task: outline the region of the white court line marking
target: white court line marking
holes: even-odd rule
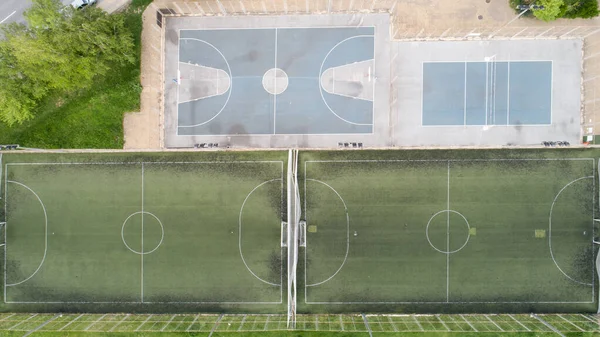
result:
[[[180,38],[179,41],[184,40],[189,40],[201,42],[206,44],[211,47],[220,54],[223,59],[224,60],[228,70],[228,74],[230,78],[230,83],[229,92],[225,103],[218,113],[211,118],[204,122],[192,125],[177,125],[178,128],[191,127],[195,127],[207,124],[213,120],[223,112],[228,103],[230,99],[233,88],[233,75],[229,64],[227,60],[220,50],[213,45],[206,41],[198,39],[190,38]],[[179,101],[176,105],[179,106]],[[177,113],[179,114],[179,109]],[[179,115],[178,119],[179,121]]]
[[[0,24],[4,23],[7,20],[17,12],[15,11],[14,11],[11,13],[1,21],[0,20]]]
[[[331,92],[323,87],[323,90],[327,93],[334,95],[337,95],[343,97],[359,100],[371,102],[374,102],[374,95],[372,99],[371,99],[353,96],[347,95],[348,94],[336,93],[335,90],[335,86],[334,88],[335,80],[335,68],[340,68],[345,66],[349,64],[339,66],[335,66],[327,69],[322,73],[324,74],[330,70],[332,71],[332,81],[333,83]],[[352,63],[354,65],[361,63],[372,62],[374,63],[374,59],[367,59],[369,60],[360,61]],[[369,71],[369,79],[371,75],[370,73],[371,69],[371,67],[370,66],[368,67]],[[319,80],[321,87],[322,85],[322,78],[320,78]]]
[[[280,178],[270,179],[272,180],[265,181],[255,187],[250,192],[246,197],[243,202],[239,214],[239,222],[238,220],[239,228],[239,237],[238,246],[241,259],[244,264],[246,268],[254,277],[263,282],[270,285],[275,286],[282,286],[282,283],[278,284],[266,281],[256,275],[249,267],[244,258],[242,250],[242,217],[243,211],[245,204],[254,191],[260,187],[268,183],[281,180]]]
[[[508,62],[507,68],[508,66],[507,75],[507,112],[506,125],[509,125],[510,117],[510,62]]]
[[[344,259],[342,263],[335,273],[328,278],[323,281],[311,284],[307,284],[306,287],[318,286],[330,280],[334,277],[340,272],[347,260],[349,252],[349,215],[347,206],[345,202],[339,193],[332,187],[328,184],[322,181],[314,179],[304,179],[307,180],[317,182],[322,184],[326,186],[332,190],[338,197],[343,203],[346,217],[347,230],[346,241],[346,251]]]
[[[14,325],[8,328],[7,330],[12,330],[18,326],[24,323],[37,316],[39,315],[36,313],[26,319],[21,321]]]
[[[549,227],[548,236],[549,248],[552,260],[559,271],[565,276],[572,281],[584,285],[591,286],[594,284],[590,283],[583,282],[576,280],[568,275],[561,269],[556,260],[552,248],[552,214],[555,203],[558,198],[563,191],[572,184],[580,180],[593,178],[593,174],[592,176],[588,176],[579,178],[572,181],[565,185],[556,195],[554,199],[550,208],[549,221]]]
[[[147,319],[142,322],[134,331],[139,331],[141,327],[149,321],[153,315],[154,314],[150,314],[147,318]]]
[[[181,62],[180,60],[179,64],[183,63],[184,64],[201,68],[212,69],[213,69],[217,70],[216,75],[217,73],[216,81],[217,79],[217,94],[205,96],[204,97],[183,101],[177,100],[178,104],[193,102],[213,97],[220,96],[224,94],[230,89],[232,79],[231,78],[225,71],[219,68],[214,68],[200,65],[194,64],[187,62]],[[227,76],[229,83],[227,87],[228,88],[224,90],[222,94],[218,94],[219,90],[219,75],[220,71],[224,71]]]
[[[447,211],[450,210],[450,160],[447,163]],[[449,302],[449,270],[450,268],[449,263],[450,253],[448,253],[446,255],[446,284],[447,292],[446,301]],[[447,212],[447,247],[446,252],[450,252],[450,246],[449,248],[450,240],[450,221],[449,219],[450,215],[450,211]]]
[[[464,62],[464,103],[463,101],[464,107],[464,118],[463,125],[466,125],[467,115],[467,66],[468,62]]]
[[[275,70],[274,75],[274,90],[275,94],[273,94],[273,98],[274,102],[273,103],[273,134],[276,134],[276,122],[277,100],[277,73]],[[278,34],[278,30],[279,29],[275,28],[275,64],[274,69],[277,69],[277,52]]]
[[[84,316],[84,314],[80,314],[80,315],[76,317],[76,318],[72,320],[62,327],[57,330],[57,331],[61,331],[63,330],[70,325],[76,321],[80,318]]]
[[[373,126],[373,123],[357,123],[349,121],[336,114],[333,110],[328,104],[323,94],[323,88],[321,84],[321,77],[323,73],[323,68],[326,61],[331,52],[341,44],[349,40],[356,38],[362,38],[369,37],[374,39],[374,35],[354,35],[356,36],[349,37],[339,42],[333,47],[329,51],[326,55],[321,64],[319,72],[319,89],[321,97],[323,102],[333,115],[334,115],[341,120],[349,124],[356,125]]]
[[[32,189],[25,185],[19,182],[13,181],[7,181],[7,182],[16,184],[21,186],[33,193],[41,205],[44,213],[45,228],[45,232],[44,236],[45,242],[44,252],[42,260],[35,271],[30,276],[23,280],[19,282],[8,284],[5,286],[15,286],[23,283],[27,281],[33,277],[41,268],[44,263],[47,254],[48,244],[48,221],[47,214],[45,206],[39,196]]]
[[[200,314],[197,314],[194,318],[194,319],[186,329],[186,331],[190,331],[191,327],[194,325],[198,318],[199,318]]]

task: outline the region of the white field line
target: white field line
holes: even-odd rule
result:
[[[24,323],[37,316],[38,316],[37,312],[36,314],[31,314],[33,315],[27,318],[28,319],[23,320],[12,326],[7,329],[7,330],[11,330],[15,329],[15,328],[23,323]]]
[[[350,235],[349,224],[350,223],[348,209],[346,204],[344,200],[341,196],[333,187],[326,183],[322,181],[314,179],[305,179],[305,184],[307,180],[317,182],[322,184],[326,186],[332,190],[338,197],[342,202],[344,207],[346,218],[347,229],[346,234],[346,251],[344,259],[340,266],[335,273],[328,278],[320,282],[304,285],[307,287],[317,286],[327,282],[337,275],[341,270],[345,264],[347,260],[349,252],[350,239]],[[305,200],[306,203],[306,197]]]
[[[416,316],[413,315],[412,318],[413,318],[415,322],[418,326],[421,331],[424,331],[424,329],[418,320]]]
[[[4,303],[13,304],[88,304],[92,305],[99,304],[140,304],[140,301],[72,301],[7,301]],[[249,304],[253,305],[276,304],[281,304],[281,301],[275,302],[263,302],[253,301],[241,302],[229,301],[219,302],[211,301],[213,302],[205,301],[166,301],[162,302],[152,301],[145,301],[144,304],[213,304],[232,305]],[[592,302],[567,302],[570,303],[594,303]]]
[[[266,320],[264,326],[263,330],[266,331],[268,326],[268,325],[271,315],[268,315]]]
[[[24,163],[7,163],[6,166],[26,166],[49,165],[130,165],[151,164],[218,164],[245,164],[268,163],[283,163],[283,161],[171,161],[167,162],[46,162]]]
[[[343,302],[339,301],[334,302],[317,301],[313,302],[305,302],[308,304],[319,304],[317,305],[325,304],[338,305],[361,304],[443,304],[447,303],[456,304],[583,304],[596,303],[593,301],[451,301],[449,302],[443,301],[397,301],[347,301]]]
[[[341,329],[341,331],[345,331],[344,323],[342,317],[342,315],[337,316],[339,317],[339,321]]]
[[[63,330],[70,325],[76,321],[80,318],[84,316],[84,314],[81,314],[69,322],[65,325],[58,329],[57,331],[61,331]]]
[[[532,331],[530,329],[518,320],[511,314],[508,314],[508,316],[521,326],[527,330],[528,332]]]
[[[139,331],[142,326],[150,320],[153,315],[154,314],[150,314],[147,318],[147,319],[142,322],[134,331]]]
[[[177,315],[173,315],[166,324],[162,327],[160,331],[164,331],[167,326],[173,321],[176,316]]]
[[[558,198],[563,191],[572,184],[578,181],[585,179],[593,178],[593,174],[592,176],[582,177],[574,180],[565,185],[556,195],[551,205],[550,209],[549,220],[549,224],[548,239],[550,254],[553,261],[557,269],[566,277],[570,280],[574,282],[582,285],[593,286],[593,283],[588,283],[577,280],[573,278],[564,272],[560,267],[554,256],[552,248],[552,214],[554,206]]]
[[[273,104],[273,134],[276,134],[276,122],[277,100],[277,75],[275,71],[274,81],[274,85]],[[279,29],[275,28],[275,56],[274,54],[275,62],[274,69],[277,69],[277,56],[278,30]]]
[[[141,225],[141,251],[140,249],[141,263],[140,283],[141,289],[141,302],[144,303],[144,253],[145,255],[144,248],[144,164],[142,161],[141,168]]]
[[[451,331],[451,330],[439,316],[440,315],[435,315],[435,316],[438,320],[447,330],[447,331]]]
[[[560,314],[557,314],[557,316],[564,320],[579,330],[583,332],[586,331],[580,327],[564,317]]]
[[[475,332],[479,332],[478,331],[464,316],[465,315],[460,314],[460,317],[472,328]]]
[[[446,257],[446,289],[447,287],[446,296],[446,301],[449,302],[449,278],[450,270],[449,272],[450,267],[449,263],[450,255],[450,246],[449,248],[450,240],[450,219],[449,221],[450,212],[446,212],[447,214],[447,242],[446,252],[447,250]],[[447,166],[447,210],[450,210],[450,161],[448,161]]]
[[[315,331],[319,331],[319,325],[318,316],[315,316]]]
[[[190,331],[191,327],[195,324],[200,315],[201,314],[197,314],[194,318],[193,320],[190,324],[186,329],[186,331]]]
[[[239,228],[239,236],[238,245],[240,257],[246,268],[255,278],[269,285],[282,287],[282,283],[278,284],[267,281],[261,278],[254,273],[247,264],[243,255],[242,246],[242,216],[244,207],[246,203],[249,198],[257,189],[266,184],[272,182],[281,180],[281,178],[277,178],[262,182],[249,192],[244,200],[240,209],[238,222]],[[283,272],[281,270],[280,274]]]
[[[504,332],[504,330],[495,322],[487,315],[484,315],[484,317],[494,325],[501,331]]]
[[[391,163],[402,162],[472,162],[482,162],[515,161],[580,161],[584,161],[588,160],[595,161],[595,158],[507,158],[503,159],[499,158],[493,158],[483,159],[419,159],[411,160],[413,159],[399,160],[314,160],[306,161],[305,164],[310,163],[383,163],[387,162]]]
[[[122,323],[130,316],[130,314],[126,314],[121,320],[110,329],[109,328],[109,332],[112,332],[113,331]]]
[[[7,185],[8,187],[7,179],[8,165],[5,166],[4,175],[4,218],[5,223],[4,226],[4,259],[3,274],[4,272],[3,280],[4,278],[3,287],[3,299],[4,303],[7,303],[7,245],[7,231],[8,227],[7,218],[7,201],[8,197],[7,194],[8,190]]]
[[[37,274],[41,268],[45,261],[47,255],[48,243],[48,219],[46,209],[44,204],[41,199],[35,191],[26,185],[19,182],[13,181],[8,181],[7,179],[6,183],[13,183],[21,186],[25,188],[31,192],[38,200],[42,207],[44,215],[45,228],[44,241],[44,251],[42,259],[36,270],[28,277],[18,282],[9,284],[5,284],[6,287],[11,286],[15,286],[23,283],[27,281]],[[6,203],[6,198],[5,201]]]

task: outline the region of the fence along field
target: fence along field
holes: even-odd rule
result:
[[[517,332],[552,333],[552,327],[563,333],[600,332],[598,316],[585,314],[541,314],[536,316],[517,314],[489,315],[376,315],[336,314],[334,315],[298,315],[297,319],[296,330],[307,331],[376,332],[427,332],[431,333],[466,332],[519,333]],[[180,314],[170,315],[134,314],[10,314],[0,314],[0,331],[8,331],[26,333],[30,331],[67,333],[74,332],[108,332],[112,333],[125,332],[170,332],[174,333],[245,332],[280,331],[288,330],[286,323],[286,315],[257,315],[253,314],[223,315]]]

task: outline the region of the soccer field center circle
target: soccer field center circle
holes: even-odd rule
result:
[[[432,215],[427,224],[426,229],[426,237],[432,248],[443,254],[450,254],[455,253],[463,249],[467,244],[470,238],[470,226],[466,217],[459,212],[452,210],[442,210]],[[452,222],[450,218],[453,214],[457,215],[460,220],[461,217],[465,226],[463,228],[467,231],[465,236],[464,230],[458,231],[451,231],[450,228]],[[449,239],[451,233],[465,237],[464,243],[456,248],[451,250]],[[434,232],[432,230],[441,225],[445,226],[444,236],[443,240],[435,240],[438,235],[440,231]],[[433,242],[446,241],[446,249],[442,249]],[[441,215],[445,215],[445,217],[440,217]],[[455,220],[458,217],[454,216]]]
[[[159,218],[150,212],[138,211],[128,216],[123,223],[121,235],[124,245],[131,251],[140,255],[144,255],[152,253],[158,249],[162,243],[164,238],[164,227]],[[145,246],[153,249],[148,249],[144,248],[144,228],[147,226],[151,226],[150,228],[154,233],[158,224],[161,234],[159,240],[152,238],[146,242],[147,246]],[[132,242],[128,243],[126,237],[129,237],[128,233],[133,233],[132,237],[136,237],[140,238],[141,245],[139,249],[135,249],[131,246],[134,246]],[[141,219],[139,228],[133,228],[135,225],[136,216]],[[144,223],[143,218],[146,214],[150,216],[146,218],[151,220]]]

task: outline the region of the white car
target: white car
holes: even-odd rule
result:
[[[76,9],[80,9],[86,7],[86,6],[95,4],[98,1],[96,0],[74,0],[70,5]]]

